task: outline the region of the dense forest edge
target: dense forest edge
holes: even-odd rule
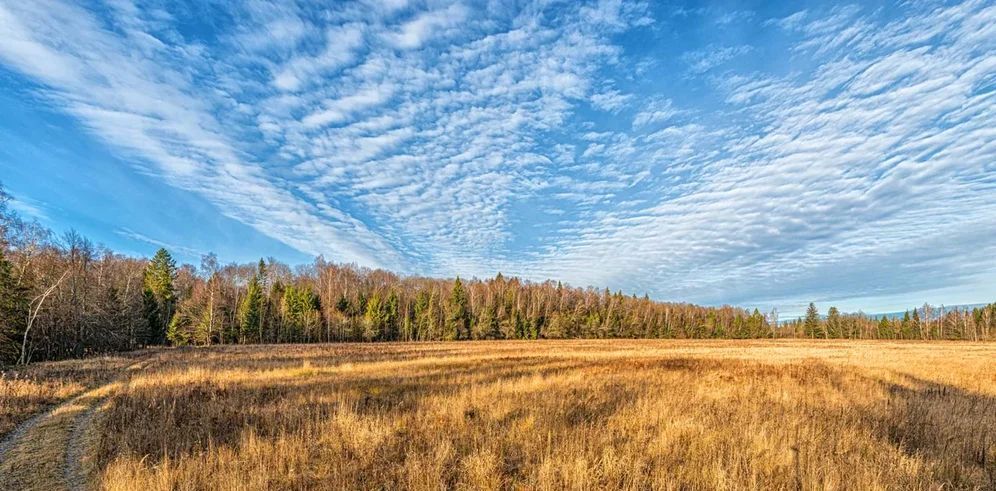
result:
[[[779,323],[777,310],[763,313],[729,306],[713,307],[663,302],[607,290],[572,288],[553,281],[538,283],[501,275],[485,280],[439,279],[407,276],[319,259],[312,264],[292,268],[273,259],[255,264],[221,264],[213,253],[202,258],[200,266],[178,265],[164,248],[149,259],[124,256],[97,245],[72,230],[57,236],[34,220],[23,219],[10,206],[11,199],[0,184],[0,365],[79,357],[156,345],[199,345],[245,343],[285,343],[567,338],[759,338],[792,337],[819,338],[989,340],[996,331],[996,303],[969,310],[922,305],[899,318],[846,314],[831,306],[824,317],[812,303],[803,318]]]

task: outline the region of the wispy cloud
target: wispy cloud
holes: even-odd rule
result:
[[[156,36],[130,30],[120,33],[103,28],[101,21],[89,12],[60,2],[41,1],[0,5],[0,36],[9,41],[0,44],[0,58],[46,85],[51,101],[79,118],[94,133],[129,156],[151,163],[150,171],[158,173],[175,186],[203,194],[231,216],[302,251],[319,254],[335,248],[344,258],[374,265],[400,267],[404,264],[396,251],[354,217],[298,199],[292,189],[269,174],[266,168],[238,149],[218,112],[232,110],[238,118],[239,102],[225,97],[205,97],[203,88],[192,84],[191,80],[221,61],[208,58],[202,50],[179,50],[161,43],[142,44],[149,50],[135,50],[132,38]],[[147,24],[141,19],[128,19],[123,25],[140,26]],[[111,15],[132,15],[139,9],[125,9]]]
[[[114,233],[125,238],[162,248],[165,248],[174,253],[178,253],[189,258],[199,258],[207,254],[206,252],[179,244],[172,243],[152,238],[140,233],[127,229],[117,229]]]
[[[224,14],[206,24],[195,7],[165,9],[153,2],[121,0],[87,9],[64,1],[0,2],[0,62],[32,79],[41,95],[144,170],[207,199],[229,216],[306,253],[424,274],[490,275],[500,270],[537,279],[551,277],[693,301],[796,305],[804,299],[882,298],[921,290],[969,285],[993,271],[996,222],[996,148],[993,143],[996,9],[983,2],[902,4],[874,10],[853,6],[817,7],[775,19],[710,7],[680,14],[635,2],[473,3],[344,2],[328,7],[270,2],[223,6]],[[705,16],[724,40],[686,44],[671,60],[646,43],[671,44],[670,32]],[[749,27],[777,44],[755,45],[739,32]]]
[[[29,219],[36,219],[42,221],[49,221],[51,220],[47,212],[45,203],[39,201],[24,197],[13,196],[9,204],[10,208],[14,210],[18,214]]]
[[[455,30],[465,21],[468,14],[467,8],[458,3],[444,8],[419,14],[399,27],[396,31],[390,33],[388,39],[398,47],[406,49],[418,48],[433,36],[438,36],[448,30]]]
[[[689,67],[689,71],[694,74],[701,74],[711,70],[727,62],[751,52],[753,47],[745,45],[740,45],[736,46],[710,46],[706,48],[685,53],[682,57]]]
[[[673,107],[673,100],[665,98],[654,98],[647,102],[639,112],[633,117],[633,127],[641,127],[666,121],[670,119],[679,113],[677,109]]]
[[[971,284],[993,270],[985,258],[996,252],[996,201],[987,198],[996,181],[991,123],[996,115],[992,85],[993,58],[982,54],[996,45],[995,32],[980,36],[980,27],[996,17],[995,8],[969,3],[941,10],[924,12],[891,22],[876,23],[851,8],[833,12],[828,19],[782,23],[804,33],[795,49],[818,61],[815,71],[781,77],[750,73],[716,82],[728,101],[732,127],[717,126],[720,141],[707,138],[702,127],[690,127],[683,140],[705,137],[688,156],[671,161],[671,165],[689,164],[700,171],[685,189],[643,208],[600,212],[571,239],[560,242],[544,259],[545,272],[556,275],[575,274],[583,283],[627,283],[666,296],[713,301],[781,303],[803,298],[831,300],[908,292],[918,288]],[[927,45],[919,33],[931,31],[940,18],[948,26],[941,41]],[[848,25],[860,27],[843,41],[837,28],[846,14]],[[626,135],[624,143],[646,149],[648,141]],[[828,44],[842,47],[840,51],[826,51]]]

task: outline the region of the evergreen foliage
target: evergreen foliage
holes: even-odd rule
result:
[[[176,297],[176,292],[174,287],[177,271],[175,263],[167,249],[161,248],[155,254],[144,271],[144,290],[145,312],[148,325],[148,331],[147,342],[151,344],[163,344],[167,339],[167,330],[175,313]]]

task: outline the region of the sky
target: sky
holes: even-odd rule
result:
[[[165,246],[181,261],[195,263],[208,251],[239,263],[269,256],[297,265],[316,257],[416,275],[490,277],[499,272],[534,280],[553,279],[676,301],[772,308],[793,316],[810,301],[848,311],[887,312],[918,305],[991,302],[996,296],[996,6],[989,2],[715,2],[525,1],[453,2],[386,0],[352,2],[95,0],[0,0],[0,178],[20,212],[58,231],[74,229],[120,252],[145,256]]]

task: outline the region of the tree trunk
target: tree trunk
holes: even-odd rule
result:
[[[44,302],[66,277],[69,273],[68,269],[60,278],[57,282],[50,287],[41,295],[33,300],[32,303],[36,301],[38,302],[33,311],[29,312],[29,316],[28,321],[22,341],[22,344],[20,356],[18,363],[22,365],[27,363],[27,344],[30,332],[34,322]]]

